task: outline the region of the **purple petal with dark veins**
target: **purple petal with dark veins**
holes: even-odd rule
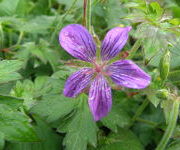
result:
[[[94,120],[98,121],[99,120],[107,115],[111,108],[112,104],[112,100],[111,89],[108,84],[105,78],[101,75],[97,75],[97,77],[96,77],[91,85],[89,95],[89,101],[88,99],[89,106],[93,116]]]
[[[118,85],[129,88],[138,89],[146,88],[150,83],[151,79],[151,77],[134,63],[130,60],[119,60],[110,65],[107,69],[108,74],[110,74],[111,79]]]
[[[128,38],[128,34],[131,29],[131,27],[129,26],[127,27],[123,27],[125,28],[120,27],[116,27],[110,30],[106,35],[102,43],[101,52],[101,54],[102,60],[106,61],[113,58],[114,57],[119,53],[126,43]]]
[[[64,95],[68,97],[75,97],[80,93],[81,93],[83,89],[87,87],[91,80],[93,75],[93,70],[90,68],[84,68],[74,73],[67,79],[64,89]]]
[[[92,62],[96,55],[96,46],[92,37],[86,28],[85,29],[82,25],[76,24],[72,24],[65,27],[60,31],[59,36],[59,41],[61,46],[70,54],[75,57],[84,61]]]

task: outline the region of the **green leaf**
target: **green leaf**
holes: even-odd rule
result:
[[[122,5],[119,0],[114,0],[112,1],[107,1],[107,3],[105,7],[104,5],[105,11],[105,17],[107,21],[108,25],[109,28],[116,27],[114,26],[119,26],[121,24],[127,23],[122,19],[120,18],[122,18],[126,16],[127,16],[127,12],[128,12],[127,8]]]
[[[171,55],[170,57],[170,52],[167,50],[163,55],[160,61],[159,68],[160,72],[160,76],[163,81],[166,80],[169,73],[170,63],[170,59]]]
[[[34,106],[37,100],[38,99],[44,95],[57,94],[59,94],[62,90],[64,87],[64,81],[57,79],[51,78],[53,77],[43,76],[39,76],[35,79],[34,83],[30,80],[24,80],[23,82],[17,81],[16,86],[12,89],[10,94],[15,97],[18,97],[24,99],[24,103],[23,104],[28,111],[32,106]]]
[[[52,85],[50,81],[49,83],[49,79],[51,79],[47,76],[38,76],[35,80],[34,86],[35,90],[34,93],[35,91],[35,97],[37,97],[45,94],[50,92],[52,89]]]
[[[55,72],[52,76],[53,78],[62,79],[66,80],[67,78],[68,77],[73,73],[78,70],[75,68],[70,67],[66,66],[60,66],[60,71]]]
[[[163,109],[166,121],[167,125],[168,124],[170,115],[173,105],[173,101],[171,100],[164,100],[163,102],[162,100],[161,106]]]
[[[73,2],[73,0],[65,1],[67,0],[56,0],[58,3],[66,5],[67,8],[70,8]],[[80,7],[84,4],[83,3],[82,1],[77,1],[76,6]]]
[[[178,137],[176,138],[180,137],[180,125],[178,124],[177,124],[173,134],[173,137],[175,138]]]
[[[155,108],[153,105],[149,105],[149,107],[142,113],[141,118],[137,118],[137,122],[133,125],[133,130],[136,134],[144,146],[145,146],[149,147],[149,143],[150,145],[152,141],[159,142],[159,139],[160,141],[162,135],[157,128],[157,126],[162,129],[164,130],[165,129],[161,126],[158,125],[164,124],[164,117],[163,113],[161,109],[157,109],[160,107]],[[145,123],[146,121],[150,121],[149,123]],[[151,145],[150,148],[152,148]]]
[[[7,83],[5,82],[16,80],[21,78],[20,74],[15,71],[19,70],[22,66],[22,62],[17,60],[2,60],[4,61],[0,61],[0,83]]]
[[[50,4],[54,1],[56,0],[50,0],[52,1],[46,0],[39,0],[37,1],[36,2],[34,8],[33,6],[33,11],[36,15],[41,14],[46,14],[47,12],[48,11],[49,11]]]
[[[59,62],[61,55],[58,53],[60,52],[55,50],[51,48],[50,47],[50,46],[47,41],[43,40],[40,40],[40,48],[43,53],[45,56],[45,57],[50,64],[53,70],[56,71],[57,69],[58,64],[59,66]]]
[[[33,99],[35,88],[34,90],[34,85],[32,81],[30,80],[24,80],[24,82],[17,81],[16,86],[12,89],[10,94],[15,97],[18,97],[24,99],[23,105],[24,105],[27,110],[28,110],[32,107],[35,102],[35,100]]]
[[[9,106],[13,109],[16,109],[20,107],[21,105],[22,107],[23,101],[24,100],[15,97],[7,96],[0,95],[0,104],[5,104]]]
[[[176,68],[180,66],[180,54],[179,53],[180,49],[179,51],[180,43],[180,36],[179,38],[175,39],[177,40],[171,41],[171,46],[169,48],[170,51],[172,56],[171,57],[171,69],[174,68]]]
[[[38,139],[34,130],[32,126],[30,125],[29,118],[23,114],[19,112],[15,111],[14,111],[9,107],[6,105],[0,104],[0,132],[4,133],[5,139],[11,141],[31,142],[37,141]]]
[[[180,16],[180,7],[178,6],[173,6],[171,7],[173,14],[173,16],[179,18]]]
[[[100,150],[144,150],[143,146],[140,142],[139,140],[133,132],[127,129],[121,128],[119,129],[117,134],[111,133],[106,139],[99,147],[99,148],[96,149]]]
[[[64,126],[61,124],[58,129],[58,130],[60,133],[63,129],[66,133],[67,132],[65,137],[63,143],[66,147],[67,150],[77,150],[75,149],[82,150],[86,150],[87,144],[89,143],[94,146],[96,146],[97,137],[96,136],[97,129],[96,124],[91,115],[87,101],[88,97],[86,95],[82,94],[78,99],[79,100],[79,104],[75,114],[72,117]]]
[[[9,94],[11,90],[15,84],[15,82],[10,82],[6,83],[0,84],[0,94],[3,95],[9,95]]]
[[[47,93],[50,94],[58,94],[62,92],[64,88],[64,81],[60,79],[56,79],[52,77],[44,76],[39,76],[35,79],[34,86],[35,90],[34,91],[34,97],[38,97],[43,95],[47,95]]]
[[[0,74],[0,83],[5,83],[11,81],[17,80],[21,78],[21,75],[18,73],[14,72],[14,73],[11,72],[3,75],[2,74],[1,72]]]
[[[41,39],[39,44],[35,44],[34,42],[29,42],[24,44],[20,50],[16,53],[15,57],[19,59],[19,60],[23,60],[24,64],[24,66],[26,66],[29,59],[32,58],[36,58],[36,60],[40,61],[45,64],[47,64],[47,62],[49,62],[51,66],[54,71],[56,70],[59,63],[60,56],[58,52],[59,51],[57,51],[53,49],[49,48],[47,41],[42,40]]]
[[[21,49],[16,53],[15,58],[17,58],[23,61],[24,63],[24,67],[26,66],[29,59],[33,57],[34,59],[34,57],[39,59],[44,63],[46,64],[47,62],[46,55],[45,57],[44,53],[40,47],[33,42],[29,42],[24,44],[23,44]]]
[[[173,144],[169,147],[168,146],[167,150],[179,150],[180,146],[180,141],[178,142],[177,142]]]
[[[147,95],[148,100],[156,107],[158,106],[161,101],[161,100],[166,99],[167,99],[169,93],[168,90],[164,89],[162,89],[162,80],[160,80],[159,75],[160,74],[154,74],[155,76],[154,75],[153,80],[151,84],[145,91],[145,92]]]
[[[163,10],[158,2],[151,2],[149,5],[150,8],[148,9],[152,10],[151,13],[154,14],[155,14],[155,16],[159,18],[160,17],[162,16],[163,12]]]
[[[174,18],[169,20],[168,19],[169,23],[170,23],[174,25],[180,25],[180,18]]]
[[[118,131],[118,127],[124,127],[130,124],[131,123],[131,119],[127,112],[122,109],[121,106],[117,105],[113,105],[112,109],[106,117],[105,117],[101,120],[103,124],[104,125],[115,132],[117,132]]]
[[[48,30],[51,26],[55,18],[54,16],[45,16],[41,15],[43,16],[38,16],[32,19],[30,19],[30,20],[18,25],[17,24],[17,28],[20,32],[21,31],[27,32],[32,34],[34,33],[39,34],[37,33],[42,34],[48,33]]]
[[[0,4],[0,15],[3,16],[10,16],[16,14],[23,14],[27,11],[26,9],[27,5],[27,1],[25,0],[2,0],[2,2]]]
[[[37,125],[35,125],[35,129],[37,134],[40,139],[40,142],[32,143],[19,143],[21,142],[15,143],[10,143],[7,148],[7,150],[60,150],[61,144],[61,137],[56,134],[45,122],[38,117],[36,115],[35,119],[37,123]]]
[[[150,101],[156,108],[158,106],[161,100],[158,98],[155,92],[151,92],[153,93],[148,93],[147,98],[148,96],[148,100],[150,100]]]
[[[134,8],[136,8],[144,12],[148,11],[147,10],[146,6],[147,8],[147,6],[145,1],[139,0],[134,0],[131,2],[132,1],[128,1],[128,3],[124,5],[127,7]]]
[[[5,144],[4,135],[1,131],[0,133],[0,150],[3,150]]]
[[[16,60],[2,60],[4,61],[0,61],[0,68],[1,72],[5,73],[14,72],[18,70],[22,67],[22,61]]]
[[[62,95],[58,94],[54,94],[56,95],[50,95],[44,96],[40,102],[32,108],[31,112],[40,115],[38,116],[46,117],[47,121],[50,122],[54,121],[66,115],[72,111],[77,105],[78,102],[77,99],[67,98]]]

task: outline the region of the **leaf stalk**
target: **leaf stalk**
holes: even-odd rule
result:
[[[172,136],[174,130],[176,126],[177,118],[178,120],[179,106],[180,102],[177,98],[176,101],[175,99],[172,107],[172,111],[170,112],[170,116],[168,125],[162,138],[156,149],[157,150],[164,150],[169,140]]]

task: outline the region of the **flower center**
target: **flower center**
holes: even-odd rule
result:
[[[103,62],[99,63],[95,62],[94,65],[94,69],[96,73],[100,73],[105,75],[106,74],[105,71],[106,63],[101,63]]]
[[[104,66],[97,64],[95,66],[95,70],[98,74],[99,73],[103,71],[103,68]]]

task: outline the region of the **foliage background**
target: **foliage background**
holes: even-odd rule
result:
[[[64,83],[68,76],[77,69],[64,64],[73,58],[69,55],[59,46],[58,39],[58,33],[64,26],[74,23],[82,23],[83,9],[83,0],[0,0],[0,109],[0,149],[5,150],[59,150],[63,149],[72,150],[144,150],[142,149],[151,150],[155,149],[162,137],[168,125],[172,123],[171,113],[174,108],[174,100],[178,99],[180,83],[180,0],[174,0],[92,0],[92,24],[95,31],[101,41],[108,30],[116,26],[125,26],[130,25],[134,28],[130,34],[130,38],[123,50],[129,53],[128,57],[132,59],[152,76],[152,83],[147,89],[141,90],[133,90],[129,89],[113,90],[113,107],[109,115],[98,122],[94,122],[88,108],[87,99],[87,95],[83,94],[75,99],[66,98],[62,94]],[[168,150],[180,150],[180,123],[177,119],[177,124],[166,148]],[[170,59],[163,59],[170,55]],[[123,57],[119,54],[119,58]]]

